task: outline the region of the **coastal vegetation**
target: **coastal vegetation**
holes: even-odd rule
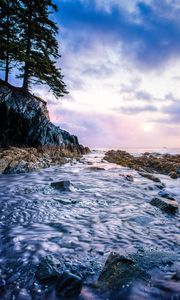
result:
[[[58,31],[58,25],[53,21],[52,14],[58,11],[57,5],[51,0],[45,0],[41,1],[35,0],[0,0],[0,67],[4,74],[4,80],[7,84],[9,81],[9,75],[13,69],[13,75],[16,74],[16,77],[22,79],[22,88],[24,91],[28,91],[32,84],[47,84],[52,92],[57,98],[67,93],[66,87],[63,81],[63,75],[61,74],[61,70],[56,63],[60,56],[57,37]]]

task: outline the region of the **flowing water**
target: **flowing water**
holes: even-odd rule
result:
[[[56,295],[47,296],[44,289],[35,279],[34,272],[41,258],[49,254],[53,254],[64,259],[67,266],[71,266],[75,271],[80,268],[87,276],[89,283],[97,279],[99,273],[108,255],[112,251],[122,252],[135,250],[140,248],[173,251],[180,254],[179,215],[168,216],[149,204],[153,196],[158,194],[158,190],[153,182],[142,177],[135,171],[102,161],[105,151],[97,150],[85,156],[82,161],[69,163],[63,166],[57,166],[31,173],[17,175],[0,175],[0,299],[52,299],[56,299]],[[180,203],[180,179],[173,180],[166,176],[160,175],[158,177],[166,184],[166,188]],[[148,290],[142,292],[140,287],[134,290],[135,299],[180,299],[180,298],[161,298],[158,291],[152,292]],[[71,192],[61,192],[49,186],[52,181],[70,180],[74,186]],[[106,299],[101,295],[96,294],[93,289],[88,288],[88,284],[83,288],[82,295],[77,299]],[[129,182],[122,175],[131,174],[134,178],[134,182]],[[90,170],[93,165],[106,169],[101,171]]]

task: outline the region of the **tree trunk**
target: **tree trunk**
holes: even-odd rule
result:
[[[5,82],[8,83],[9,75],[9,54],[7,51],[6,56],[6,64],[5,77]]]
[[[30,63],[31,45],[31,31],[32,13],[32,0],[29,1],[28,12],[28,22],[27,27],[28,25],[27,32],[27,36],[26,53],[26,60],[24,68],[23,88],[24,90],[28,90],[29,84],[29,75]]]

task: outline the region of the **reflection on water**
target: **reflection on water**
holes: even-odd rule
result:
[[[56,295],[45,296],[44,291],[35,279],[33,271],[42,257],[48,254],[54,254],[63,258],[67,265],[82,265],[86,271],[90,282],[95,281],[110,251],[129,251],[140,248],[155,248],[179,252],[179,215],[171,216],[164,215],[161,211],[149,204],[150,199],[159,192],[153,182],[141,177],[134,171],[101,161],[105,153],[100,149],[87,156],[81,162],[69,164],[59,167],[53,167],[33,173],[17,175],[0,175],[0,291],[2,285],[6,284],[5,290],[3,288],[1,299],[56,299]],[[166,189],[170,192],[180,201],[180,179],[174,180],[162,175],[160,179],[166,184]],[[72,192],[60,192],[50,187],[51,181],[70,180],[76,189]],[[158,293],[147,290],[141,293],[141,287],[136,287],[133,291],[135,299],[140,299],[139,293],[146,294],[143,299],[160,299]],[[104,299],[102,295],[95,295],[95,291],[86,286],[78,299]],[[92,165],[104,167],[104,171],[93,171],[87,168]],[[132,174],[135,182],[128,182],[121,174]]]

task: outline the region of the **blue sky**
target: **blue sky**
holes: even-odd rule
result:
[[[78,135],[80,142],[91,147],[180,147],[180,27],[180,0],[148,0],[144,1],[130,0],[66,0],[60,1],[56,0],[60,10],[54,18],[59,25],[60,30],[58,38],[62,57],[58,63],[61,68],[70,94],[57,102],[45,87],[36,88],[35,92],[39,94],[49,101],[50,114],[53,122],[67,130]]]

